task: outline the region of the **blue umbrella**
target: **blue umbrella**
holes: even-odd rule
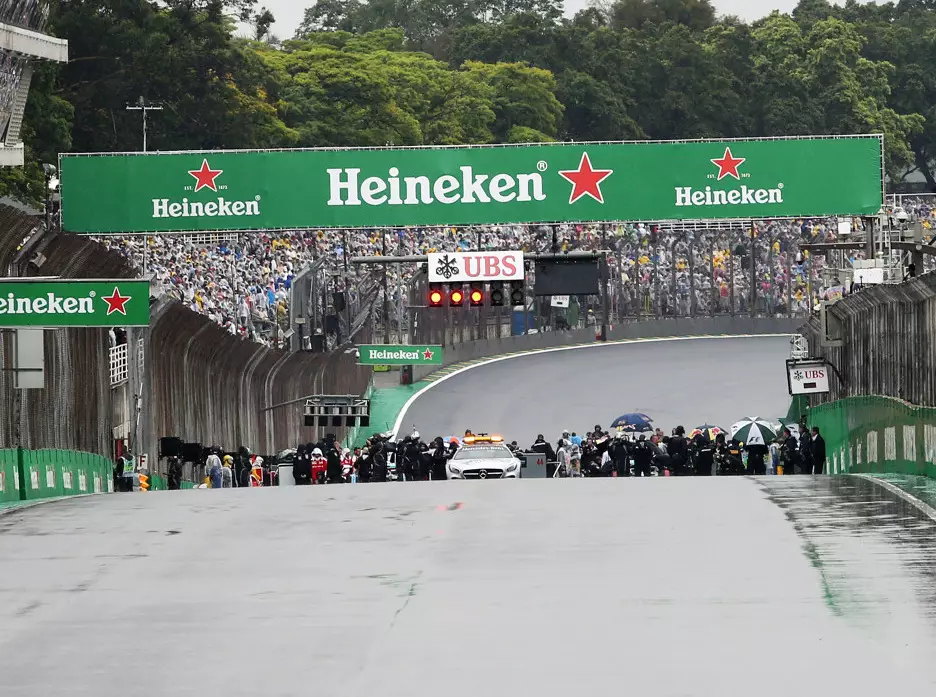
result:
[[[652,418],[645,414],[641,413],[628,413],[618,417],[612,424],[611,428],[618,428],[626,430],[639,431],[653,431]]]

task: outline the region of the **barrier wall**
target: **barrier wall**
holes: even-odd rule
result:
[[[231,336],[214,322],[165,296],[151,307],[152,324],[148,329],[128,330],[128,380],[112,388],[109,375],[110,340],[107,329],[61,329],[45,333],[46,387],[41,390],[16,390],[12,371],[0,371],[0,448],[57,449],[91,452],[112,458],[115,439],[128,438],[137,454],[148,453],[153,471],[157,470],[158,438],[168,436],[232,450],[243,445],[255,452],[273,452],[322,435],[302,425],[302,398],[315,393],[363,394],[367,387],[371,370],[357,365],[353,354],[288,353]],[[122,256],[85,237],[44,231],[40,218],[0,204],[0,275],[55,276],[66,278],[131,278],[137,275]],[[0,332],[0,366],[9,367],[13,352],[13,334]],[[342,438],[345,429],[327,429]],[[133,349],[143,339],[143,353]]]
[[[862,396],[847,398],[813,407],[809,413],[810,426],[818,426],[826,443],[828,472],[835,474],[855,472],[860,473],[893,473],[936,477],[936,409],[916,406],[891,398],[879,396]]]
[[[50,449],[31,450],[21,449],[2,449],[0,453],[0,503],[96,493],[113,493],[113,463],[105,457],[86,452]]]
[[[811,355],[826,357],[836,369],[830,381],[831,394],[811,398],[811,404],[836,400],[845,397],[865,395],[883,395],[925,406],[936,406],[936,271],[899,284],[871,286],[849,296],[828,307],[828,314],[841,325],[841,334],[844,344],[838,348],[821,346],[819,318],[814,317],[801,329],[808,340]]]
[[[794,334],[801,323],[801,319],[785,317],[779,318],[765,317],[717,316],[706,317],[637,320],[614,326],[608,336],[609,340],[717,335],[760,334]],[[553,331],[494,339],[484,339],[454,345],[443,349],[444,365],[485,357],[490,357],[513,352],[574,345],[594,342],[597,328],[593,327],[585,330],[565,332]],[[413,379],[418,380],[436,370],[439,366],[414,366]]]

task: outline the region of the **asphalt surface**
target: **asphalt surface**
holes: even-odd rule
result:
[[[773,478],[562,480],[398,484],[129,494],[51,504],[0,517],[0,691],[5,697],[158,696],[475,697],[479,695],[729,697],[843,694],[852,697],[936,694],[934,549],[936,525],[867,480],[777,477]]]
[[[789,337],[732,338],[613,344],[565,351],[531,354],[476,367],[439,382],[410,405],[401,424],[401,434],[409,433],[414,426],[424,438],[460,436],[467,430],[503,435],[506,440],[516,440],[523,447],[529,446],[540,433],[554,443],[565,429],[583,434],[597,424],[607,428],[616,417],[626,412],[645,412],[667,433],[681,423],[688,431],[704,422],[726,428],[747,415],[774,419],[786,415],[789,404],[785,362],[789,355]]]
[[[512,695],[610,697],[739,697],[936,695],[936,523],[900,497],[863,478],[795,477],[681,478],[435,482],[213,491],[151,492],[66,500],[0,516],[0,693],[5,697],[279,697],[467,697]],[[415,403],[429,429],[509,427],[514,435],[538,423],[545,431],[609,421],[618,411],[645,410],[666,426],[709,419],[724,425],[744,412],[783,413],[785,340],[751,339],[599,348],[507,361],[450,379]],[[523,384],[547,364],[552,390]],[[683,385],[692,378],[698,394],[687,394]]]

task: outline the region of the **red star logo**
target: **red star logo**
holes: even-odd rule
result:
[[[585,195],[587,195],[603,205],[603,197],[600,188],[600,183],[614,172],[611,170],[593,170],[587,151],[583,153],[579,166],[577,170],[559,171],[559,175],[574,185],[569,200],[570,205]]]
[[[129,296],[121,296],[118,288],[115,286],[114,290],[111,296],[102,298],[108,305],[107,315],[117,312],[126,316],[125,304],[132,298]]]
[[[207,159],[204,159],[200,169],[187,172],[197,180],[194,190],[194,192],[198,192],[201,188],[209,188],[214,191],[217,191],[215,180],[219,175],[223,173],[223,170],[212,170],[208,164]]]
[[[731,152],[730,147],[726,147],[723,157],[719,159],[713,159],[710,161],[720,169],[717,178],[718,182],[727,176],[731,176],[738,180],[740,179],[738,168],[741,164],[745,162],[746,158],[734,158]]]
[[[428,361],[432,359],[434,354],[433,353],[428,347],[423,353],[423,358]]]

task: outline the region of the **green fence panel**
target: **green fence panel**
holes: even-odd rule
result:
[[[927,476],[936,479],[936,409],[914,406],[895,399],[879,396],[863,396],[848,398],[814,407],[809,412],[810,425],[818,426],[825,440],[828,458],[828,472],[836,474],[853,472],[862,473],[883,473]]]
[[[114,493],[115,489],[114,484],[114,471],[115,463],[110,458],[102,457],[102,459],[106,474],[105,479],[105,490],[109,493]]]
[[[62,494],[68,496],[77,494],[77,471],[75,457],[72,451],[59,450],[57,453],[59,459],[62,475]]]
[[[39,460],[36,451],[23,450],[22,455],[24,480],[23,485],[25,492],[25,500],[33,500],[43,498],[42,476],[40,471]]]
[[[73,455],[77,472],[77,494],[86,494],[91,493],[93,482],[88,466],[88,462],[84,453],[74,453]]]
[[[0,452],[0,504],[5,503],[12,502],[20,500],[19,484],[19,479],[17,467],[17,452],[13,449],[2,449]]]
[[[42,495],[47,498],[65,495],[62,486],[61,457],[59,450],[36,450],[39,463],[39,474],[41,479],[42,489]]]

